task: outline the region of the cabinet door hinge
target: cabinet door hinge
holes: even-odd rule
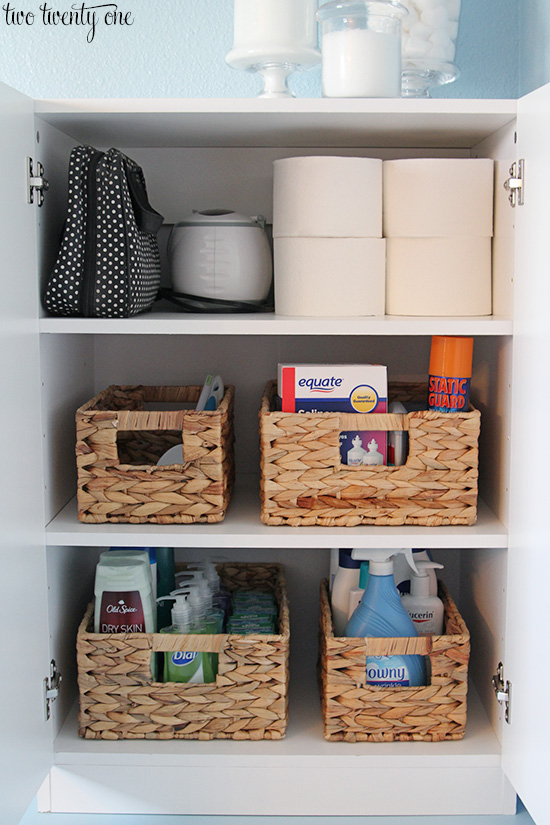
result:
[[[510,177],[504,182],[504,187],[509,193],[509,200],[512,207],[524,205],[524,190],[523,185],[524,181],[525,163],[523,158],[512,164],[509,170]]]
[[[35,192],[36,194],[36,203],[40,208],[44,202],[44,194],[49,188],[49,184],[44,175],[44,170],[43,166],[40,162],[36,162],[36,168],[34,168],[32,159],[27,157],[26,161],[27,181],[27,203],[31,204],[35,202]]]
[[[51,660],[50,665],[50,675],[43,680],[44,690],[44,714],[46,722],[50,719],[51,711],[51,704],[59,696],[59,688],[62,678],[59,672],[58,672],[55,660]]]
[[[511,683],[508,681],[504,682],[503,664],[499,662],[496,673],[492,678],[492,682],[496,698],[498,702],[504,705],[505,709],[505,721],[510,725],[511,717]]]

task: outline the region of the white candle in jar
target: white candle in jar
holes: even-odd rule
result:
[[[249,49],[255,52],[277,53],[283,55],[287,53],[291,54],[300,49],[316,49],[318,44],[316,17],[317,0],[234,0],[234,49]]]
[[[364,28],[351,28],[324,33],[322,41],[322,77],[323,95],[327,97],[399,97],[401,89],[401,41],[399,35],[376,31]]]

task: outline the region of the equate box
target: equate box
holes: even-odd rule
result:
[[[279,363],[278,374],[278,393],[281,400],[281,411],[286,412],[326,412],[335,411],[355,413],[385,413],[387,409],[387,368],[380,365],[358,364],[300,364],[292,365]]]

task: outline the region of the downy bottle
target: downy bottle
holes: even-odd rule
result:
[[[410,565],[414,568],[411,550],[364,549],[351,551],[354,559],[369,560],[369,576],[367,586],[361,601],[351,617],[345,629],[345,637],[416,637],[418,634],[413,622],[403,606],[393,578],[393,556],[399,553],[405,553],[408,557]],[[368,656],[366,663],[366,683],[385,687],[406,686],[420,686],[426,684],[426,669],[424,656],[414,655]]]

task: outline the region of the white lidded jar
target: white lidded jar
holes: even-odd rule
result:
[[[429,97],[431,87],[452,82],[460,76],[460,70],[454,63],[459,24],[461,0],[400,0],[409,12],[403,22],[402,45],[402,97]]]
[[[170,261],[173,293],[192,297],[231,301],[246,301],[263,302],[268,296],[272,279],[272,258],[270,245],[265,230],[265,223],[262,217],[251,218],[227,209],[214,209],[195,212],[174,226],[170,237],[168,253]]]
[[[234,54],[230,55],[230,60],[239,55],[257,63],[262,61],[267,57],[274,61],[292,61],[297,54],[300,58],[302,53],[317,49],[317,30],[315,16],[318,0],[234,0],[234,41],[233,46]]]
[[[317,65],[320,61],[315,14],[318,0],[234,0],[234,38],[233,47],[226,57],[226,62],[235,69],[257,71],[264,79],[264,87],[260,98],[295,97],[286,85],[287,77],[293,70]]]
[[[401,43],[402,19],[408,12],[397,0],[333,0],[319,7],[316,18],[321,22],[322,90],[324,97],[355,97],[376,98],[399,97],[401,93]]]

